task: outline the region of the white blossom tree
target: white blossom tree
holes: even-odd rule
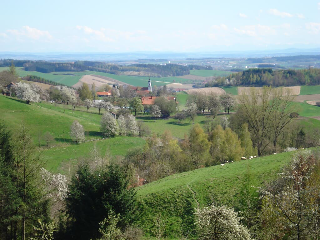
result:
[[[40,98],[40,95],[34,91],[30,85],[26,83],[19,82],[15,87],[16,97],[27,102],[28,105],[31,102],[38,102]]]
[[[119,133],[119,135],[125,136],[127,132],[126,120],[124,116],[122,115],[120,115],[118,119]]]
[[[72,125],[71,126],[70,133],[71,137],[76,143],[80,143],[84,141],[85,139],[84,131],[83,127],[78,121],[74,121]]]
[[[232,240],[236,239],[241,240],[250,240],[251,238],[248,229],[240,224],[240,218],[234,210],[223,206],[219,207],[212,205],[201,209],[196,209],[195,213],[196,217],[196,224],[198,228],[199,239],[226,240]]]
[[[126,123],[127,135],[132,136],[137,136],[139,133],[139,128],[135,118],[133,115],[128,115],[126,119]]]
[[[156,118],[159,118],[161,115],[161,111],[158,105],[152,105],[150,111],[152,116]]]
[[[61,89],[60,89],[63,101],[67,102],[68,103],[66,104],[71,103],[71,104],[77,102],[77,100],[76,93],[74,89],[63,86],[62,85]]]
[[[85,106],[87,107],[87,111],[92,107],[94,106],[93,101],[89,99],[86,99],[84,102]]]
[[[104,105],[104,109],[107,111],[109,111],[113,109],[115,107],[109,102],[105,102]]]
[[[117,135],[118,135],[119,129],[117,122],[115,118],[111,113],[107,112],[105,112],[102,117],[100,131],[107,137],[113,137]]]

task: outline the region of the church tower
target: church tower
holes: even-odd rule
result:
[[[150,78],[149,77],[148,86],[148,91],[151,92],[152,92],[152,87]]]

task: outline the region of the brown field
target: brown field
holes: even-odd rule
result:
[[[112,85],[114,84],[125,85],[125,83],[119,81],[111,78],[97,75],[84,75],[77,83],[73,85],[74,88],[78,88],[82,86],[83,82],[84,83],[88,84],[91,89],[92,84],[94,83],[97,88],[103,85],[107,84]]]
[[[296,86],[292,87],[283,87],[282,90],[283,88],[283,93],[287,93],[285,92],[289,91],[290,95],[296,96],[300,94],[300,91],[301,87],[299,86]],[[257,90],[257,91],[261,91],[262,87],[238,87],[238,93],[239,95],[243,94],[247,94],[250,93],[251,89],[253,89],[253,88]]]
[[[294,101],[298,102],[302,102],[306,101],[308,104],[315,105],[311,102],[320,102],[320,94],[315,94],[311,95],[300,95],[295,97]]]
[[[166,88],[178,89],[182,89],[186,90],[193,89],[193,84],[188,84],[176,83],[173,83],[165,85],[168,87]]]
[[[202,88],[192,89],[185,91],[189,94],[194,94],[198,93],[205,94],[209,94],[214,93],[220,96],[221,95],[225,94],[226,92],[222,88],[216,87],[212,87],[208,88]]]

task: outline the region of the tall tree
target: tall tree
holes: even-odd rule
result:
[[[23,127],[16,136],[12,136],[6,129],[4,125],[0,123],[0,212],[0,235],[1,239],[30,239],[33,235],[33,227],[39,219],[44,221],[48,221],[48,201],[41,186],[40,171],[41,163],[35,153],[35,148],[30,137]]]
[[[289,105],[293,97],[287,92],[283,93],[282,89],[274,89],[270,87],[265,87],[259,91],[254,89],[248,94],[245,93],[239,96],[238,100],[239,102],[239,109],[233,119],[241,126],[244,122],[248,124],[249,129],[254,146],[257,147],[258,154],[259,156],[265,153],[270,143],[274,143],[274,148],[276,148],[278,138],[285,129],[285,127],[291,122],[290,113],[293,111],[289,109]]]
[[[119,221],[117,227],[123,229],[131,223],[134,217],[135,209],[135,192],[133,188],[128,189],[129,175],[126,170],[118,166],[114,165],[94,170],[90,170],[89,165],[83,165],[79,167],[76,175],[72,179],[69,189],[68,196],[66,200],[66,204],[67,212],[70,217],[69,224],[72,235],[67,239],[97,239],[101,236],[99,232],[99,223],[108,218],[110,213],[119,214]]]
[[[79,88],[78,93],[79,91],[79,96],[82,101],[85,101],[87,99],[91,100],[92,98],[92,93],[89,88],[88,84],[84,83],[83,83],[81,87]]]
[[[100,129],[103,134],[107,137],[113,137],[117,135],[118,135],[119,129],[117,122],[114,116],[110,113],[109,112],[105,112],[102,117],[101,121],[101,125]]]
[[[135,114],[136,117],[137,112],[142,112],[144,108],[142,104],[141,99],[137,97],[136,97],[132,99],[131,98],[130,104],[130,108],[134,110]]]
[[[235,104],[235,99],[229,94],[223,94],[225,95],[221,95],[220,98],[221,105],[225,108],[225,112],[229,112],[227,113],[229,114],[231,108],[233,108]]]

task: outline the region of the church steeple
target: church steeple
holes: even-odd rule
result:
[[[151,92],[152,92],[152,87],[150,78],[149,76],[148,87],[148,91]]]

